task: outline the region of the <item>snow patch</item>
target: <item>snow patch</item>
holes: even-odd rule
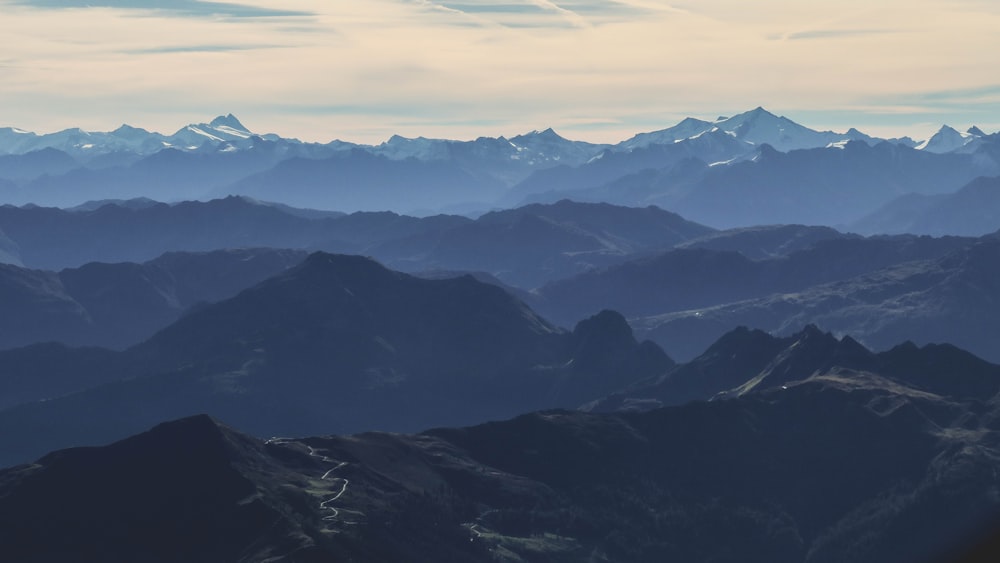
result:
[[[225,134],[244,139],[248,139],[251,135],[251,134],[245,131],[239,130],[229,126],[219,126],[214,128],[215,131]]]
[[[185,128],[191,132],[199,135],[204,136],[211,140],[220,142],[224,140],[219,137],[213,135],[194,126],[189,125]]]

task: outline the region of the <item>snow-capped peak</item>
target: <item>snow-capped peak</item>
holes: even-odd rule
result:
[[[218,116],[209,123],[209,126],[216,129],[227,129],[248,134],[252,133],[231,113],[224,116]]]
[[[962,148],[982,136],[971,133],[963,133],[947,125],[943,125],[932,137],[917,146],[917,149],[935,153],[948,153]]]
[[[696,137],[713,129],[714,123],[694,118],[686,117],[675,125],[666,129],[647,133],[640,133],[616,146],[618,150],[630,151],[636,149],[658,144],[669,144]]]

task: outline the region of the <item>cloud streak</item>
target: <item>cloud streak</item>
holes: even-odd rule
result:
[[[78,0],[15,0],[12,4],[50,10],[59,9],[113,8],[118,9],[151,11],[188,16],[220,16],[244,18],[302,16],[313,15],[309,12],[268,8],[245,4],[214,2],[205,2],[197,0],[172,0],[168,2],[149,0],[100,0],[96,1]]]

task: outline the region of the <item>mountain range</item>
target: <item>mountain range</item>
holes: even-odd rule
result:
[[[69,130],[46,135],[0,128],[0,469],[0,559],[16,561],[311,562],[341,561],[734,562],[987,562],[1000,558],[999,464],[1000,334],[1000,134],[943,127],[925,142],[813,130],[758,108],[716,120],[691,119],[611,145],[571,141],[550,130],[465,141],[393,136],[382,144],[314,143],[255,133],[230,114],[164,135],[126,126],[107,133]]]
[[[877,347],[894,344],[901,338],[922,341],[952,341],[994,358],[991,348],[982,346],[974,328],[967,331],[951,322],[943,323],[939,334],[900,331],[878,338],[890,318],[905,318],[921,304],[944,315],[966,316],[981,306],[970,301],[939,301],[937,296],[919,292],[947,275],[927,276],[928,271],[943,271],[938,264],[949,263],[948,272],[961,268],[990,270],[991,252],[976,253],[969,260],[961,259],[980,239],[953,237],[932,238],[909,235],[864,238],[811,228],[789,226],[726,231],[688,242],[675,249],[654,253],[552,282],[537,289],[535,307],[559,323],[573,322],[596,304],[623,312],[642,335],[655,340],[676,359],[691,359],[726,331],[742,324],[782,332],[813,323],[825,329],[846,333]],[[866,294],[884,302],[885,311],[874,308],[862,312],[857,307]],[[909,283],[923,284],[919,289],[906,284],[886,285],[904,272],[913,273]],[[903,298],[914,307],[894,312],[891,303]],[[858,321],[849,328],[835,321],[843,314]],[[745,315],[750,303],[773,305],[753,309],[758,315]],[[993,237],[983,237],[981,247],[993,248]],[[792,305],[810,303],[824,303],[815,309]],[[757,256],[743,254],[747,247],[756,248]],[[992,294],[986,285],[982,295]],[[832,287],[843,288],[834,294]]]
[[[578,323],[572,332],[551,325],[502,289],[467,276],[447,279],[423,279],[392,271],[364,257],[314,253],[301,263],[230,298],[195,309],[141,343],[117,353],[42,344],[0,352],[0,374],[10,407],[0,411],[0,427],[21,429],[0,437],[0,465],[27,460],[50,449],[120,438],[161,420],[210,411],[257,435],[353,432],[376,429],[401,431],[501,418],[540,408],[573,407],[668,368],[673,362],[654,344],[637,342],[623,316],[607,310]]]
[[[413,435],[381,433],[263,440],[244,435],[204,415],[173,421],[108,446],[57,451],[30,463],[0,471],[0,550],[19,561],[127,561],[154,549],[149,561],[446,561],[593,561],[928,562],[985,560],[997,552],[973,551],[1000,522],[996,490],[996,393],[1000,386],[1000,369],[952,348],[903,346],[876,356],[856,344],[809,328],[790,340],[744,330],[728,335],[694,363],[675,368],[668,380],[697,371],[723,388],[734,384],[716,377],[764,369],[733,398],[648,410],[604,414],[550,410],[466,428],[440,428]],[[88,518],[81,520],[65,506],[88,507]]]
[[[890,265],[861,274],[792,290],[780,290],[758,297],[721,300],[716,304],[632,319],[639,333],[658,342],[673,342],[666,350],[682,360],[690,355],[677,354],[682,350],[700,350],[733,326],[748,325],[783,334],[809,322],[828,330],[850,336],[871,347],[882,350],[904,339],[922,343],[954,343],[992,361],[1000,361],[994,337],[997,332],[997,262],[1000,257],[1000,244],[995,235],[981,238],[938,257]]]
[[[567,140],[549,129],[511,137],[483,137],[470,141],[393,137],[378,146],[335,141],[323,144],[253,133],[232,115],[185,127],[168,136],[126,126],[110,133],[91,133],[74,129],[43,136],[8,128],[0,130],[0,199],[11,204],[74,206],[89,200],[148,198],[160,201],[205,200],[234,194],[301,207],[343,211],[384,210],[413,214],[470,213],[534,202],[553,202],[566,198],[634,206],[656,205],[717,228],[791,222],[839,226],[858,221],[899,196],[949,194],[979,176],[1000,176],[1000,137],[974,128],[962,135],[946,126],[926,142],[874,138],[851,128],[847,133],[815,131],[760,108],[711,122],[689,118],[668,129],[638,135],[612,146]]]
[[[240,198],[168,205],[144,201],[97,204],[78,210],[4,207],[12,247],[32,268],[5,266],[0,270],[0,299],[8,304],[0,348],[52,341],[119,348],[138,343],[201,302],[227,297],[301,260],[309,250],[366,254],[393,268],[431,279],[469,274],[517,296],[559,326],[569,327],[603,309],[620,310],[641,336],[655,340],[673,358],[690,360],[725,332],[741,324],[784,333],[812,323],[880,349],[909,338],[918,342],[952,342],[1000,362],[988,340],[992,327],[988,312],[997,292],[990,284],[963,280],[988,279],[995,237],[860,236],[828,228],[788,225],[716,231],[654,207],[635,208],[564,201],[489,213],[475,220],[459,216],[410,217],[387,213],[312,216],[307,212]],[[292,251],[265,251],[254,247],[293,247]],[[183,250],[158,259],[172,247]],[[218,251],[243,246],[239,252]]]
[[[90,262],[144,262],[171,251],[204,251],[253,247],[287,248],[370,255],[393,267],[412,272],[431,270],[482,270],[508,283],[529,289],[548,281],[624,260],[637,253],[663,249],[711,233],[711,229],[655,207],[637,208],[567,201],[488,213],[475,220],[453,214],[419,218],[387,212],[358,212],[348,215],[316,212],[268,203],[244,197],[232,197],[204,202],[186,202],[170,205],[146,200],[94,203],[71,209],[1,206],[0,222],[6,234],[7,261],[15,265],[48,270],[79,267]]]

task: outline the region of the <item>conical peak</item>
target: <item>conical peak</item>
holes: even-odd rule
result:
[[[227,127],[246,132],[250,131],[232,114],[230,113],[224,116],[218,116],[208,124],[213,127]]]

